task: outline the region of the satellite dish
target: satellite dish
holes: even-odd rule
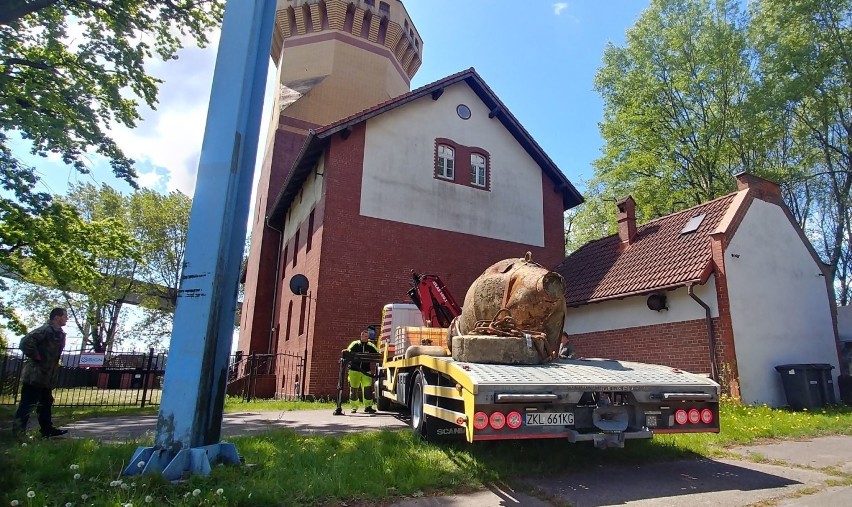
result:
[[[290,290],[294,295],[298,295],[302,296],[306,295],[309,287],[309,282],[306,276],[302,274],[295,274],[291,279],[289,285]]]

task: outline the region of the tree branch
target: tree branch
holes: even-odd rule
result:
[[[36,0],[28,2],[24,0],[0,0],[0,25],[8,25],[22,18],[27,15],[58,3],[61,0]]]

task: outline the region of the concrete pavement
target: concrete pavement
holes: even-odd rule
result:
[[[543,479],[529,478],[516,485],[522,492],[502,483],[471,494],[407,499],[394,503],[391,507],[469,506],[480,507],[568,505],[578,507],[618,506],[657,507],[687,505],[691,507],[746,506],[757,504],[783,507],[852,505],[852,468],[852,436],[831,436],[799,441],[787,441],[731,449],[731,457],[723,459],[693,459],[633,466],[606,465]],[[406,429],[408,422],[395,413],[333,415],[331,410],[281,412],[250,412],[224,415],[223,434],[229,436],[260,433],[278,428],[289,428],[304,434],[338,435],[350,432],[379,429]],[[156,424],[156,416],[129,416],[90,419],[67,425],[74,437],[90,437],[104,441],[151,440]]]

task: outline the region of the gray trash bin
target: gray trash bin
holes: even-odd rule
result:
[[[787,403],[793,410],[812,409],[820,408],[830,404],[835,404],[834,386],[831,371],[834,367],[829,364],[787,364],[774,367],[781,376]]]

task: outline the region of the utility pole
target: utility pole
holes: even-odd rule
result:
[[[208,474],[214,463],[239,463],[235,445],[220,442],[222,420],[239,276],[258,141],[276,5],[276,0],[229,0],[226,4],[189,226],[185,259],[177,300],[167,368],[154,446],[137,448],[124,475],[161,472],[167,480],[180,479],[186,472]]]

